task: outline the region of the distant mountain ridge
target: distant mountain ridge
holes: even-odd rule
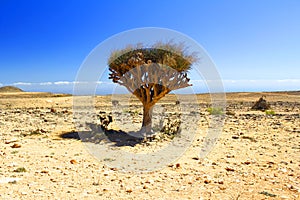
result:
[[[5,87],[0,87],[0,93],[9,93],[12,92],[10,93],[15,92],[25,92],[23,90],[17,87],[11,86],[3,86]]]

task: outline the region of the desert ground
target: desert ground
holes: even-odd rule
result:
[[[300,92],[232,93],[226,93],[226,110],[222,115],[225,121],[215,146],[205,158],[199,157],[199,147],[203,141],[205,131],[210,127],[211,112],[207,112],[211,102],[208,94],[197,94],[198,103],[193,108],[193,112],[185,113],[191,117],[198,116],[198,123],[190,123],[186,117],[181,124],[185,130],[197,130],[195,139],[182,156],[161,168],[153,171],[123,171],[116,167],[108,165],[109,159],[99,160],[87,150],[87,146],[91,141],[82,141],[75,137],[77,129],[74,123],[73,110],[73,96],[47,93],[35,93],[23,92],[9,93],[0,93],[0,199],[156,199],[223,199],[227,200],[258,199],[300,199]],[[141,108],[137,102],[132,99],[133,105],[119,111],[117,116],[112,114],[112,96],[95,96],[95,112],[104,115],[112,115],[113,122],[106,129],[129,131],[141,126]],[[155,148],[161,148],[173,139],[169,138],[148,142],[138,142],[134,144],[115,145],[115,149],[133,152],[155,152]],[[170,95],[163,98],[158,104],[158,108],[163,108],[171,114],[185,112],[184,101],[176,105],[176,95]],[[271,107],[269,112],[252,110],[252,106],[261,96],[265,96]],[[94,145],[103,145],[100,140]]]

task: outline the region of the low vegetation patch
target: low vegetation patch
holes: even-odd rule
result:
[[[26,169],[24,167],[20,167],[16,169],[15,168],[14,172],[18,172],[18,173],[22,172],[26,172]]]
[[[210,107],[206,110],[210,113],[208,114],[215,115],[220,115],[224,114],[224,112],[222,108],[216,107]]]
[[[266,196],[272,197],[276,197],[277,195],[270,193],[266,191],[261,192],[259,193],[262,194]]]
[[[275,115],[275,111],[273,110],[267,110],[265,111],[266,115]]]

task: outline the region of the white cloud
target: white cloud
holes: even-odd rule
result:
[[[232,79],[216,80],[208,80],[201,79],[197,80],[191,80],[190,82],[194,86],[190,87],[196,92],[208,92],[208,89],[214,89],[214,90],[219,88],[226,91],[230,92],[231,91],[265,91],[296,90],[300,90],[300,79],[289,79],[267,80],[237,80]],[[65,92],[72,93],[74,85],[78,89],[86,90],[93,89],[95,85],[98,91],[104,91],[107,93],[113,92],[113,88],[119,85],[109,81],[102,81],[97,81],[92,82],[84,81],[67,81],[45,82],[36,83],[24,82],[17,82],[8,84],[6,83],[0,83],[0,88],[4,85],[12,85],[17,86],[26,91],[44,91]]]
[[[79,84],[81,82],[77,81],[73,81],[73,84]]]
[[[282,80],[276,80],[279,82],[287,82],[296,83],[300,83],[300,79],[284,79]]]
[[[15,82],[17,83],[13,83],[12,85],[17,86],[28,86],[32,85],[32,83],[24,82]]]
[[[50,82],[41,82],[43,83],[39,83],[39,85],[43,86],[52,85],[54,83]]]
[[[58,81],[53,83],[56,85],[66,85],[73,84],[73,82],[65,81]]]

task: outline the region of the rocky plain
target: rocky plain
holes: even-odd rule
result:
[[[0,93],[0,199],[188,199],[223,199],[227,200],[258,199],[300,199],[300,92],[230,93],[226,94],[226,109],[213,113],[209,94],[197,94],[197,101],[188,111],[184,110],[191,105],[182,100],[178,103],[175,95],[168,95],[159,102],[154,110],[153,127],[166,133],[148,141],[119,138],[118,134],[109,144],[113,145],[112,150],[146,154],[162,148],[174,140],[187,131],[194,134],[193,140],[181,156],[168,162],[156,169],[146,171],[122,170],[122,164],[127,165],[126,160],[119,166],[115,166],[112,158],[104,156],[102,160],[89,151],[88,147],[90,143],[100,146],[106,144],[101,138],[82,140],[78,136],[78,128],[75,123],[73,97],[69,95],[42,93],[19,92],[11,93]],[[136,99],[130,106],[122,107],[122,102],[129,98],[121,95],[119,101],[112,101],[112,96],[95,96],[94,101],[96,116],[109,117],[107,124],[99,119],[99,126],[105,126],[108,136],[111,131],[121,133],[136,131],[140,128],[142,117],[142,108]],[[210,127],[213,115],[220,115],[224,122],[215,144],[206,157],[199,157],[199,151],[206,135],[206,131]],[[265,96],[270,108],[265,111],[250,109],[261,96]],[[162,115],[164,120],[158,127]]]

